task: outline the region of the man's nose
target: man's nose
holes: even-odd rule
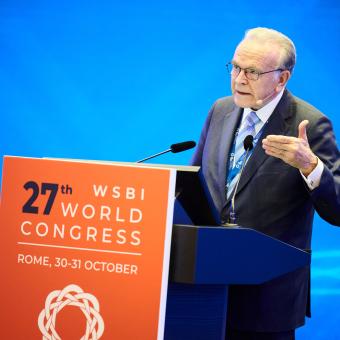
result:
[[[239,73],[235,78],[235,82],[240,84],[244,84],[248,82],[248,79],[246,77],[245,72],[242,68]]]

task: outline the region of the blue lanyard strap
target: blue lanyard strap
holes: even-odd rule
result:
[[[235,133],[235,135],[232,149],[230,154],[229,161],[229,170],[227,179],[226,188],[227,189],[229,185],[234,178],[239,172],[241,168],[242,164],[243,161],[246,155],[246,152],[244,152],[237,162],[236,165],[234,159],[235,155],[236,141],[239,131],[239,129],[237,129]],[[248,152],[248,161],[252,154],[254,149],[256,146],[260,137],[261,137],[265,124],[264,124],[254,138],[253,143],[254,146],[252,150]]]

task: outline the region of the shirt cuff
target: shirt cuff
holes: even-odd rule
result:
[[[301,171],[300,172],[303,178],[310,190],[312,190],[318,187],[319,186],[323,170],[324,170],[324,165],[322,161],[318,158],[317,157],[318,161],[316,168],[306,177],[303,175]]]

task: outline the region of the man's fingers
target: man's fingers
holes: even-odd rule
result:
[[[274,147],[269,147],[269,146],[265,148],[265,152],[268,154],[273,155],[271,156],[282,157],[284,153],[285,152],[287,151],[279,149],[278,149]]]
[[[268,135],[264,140],[264,141],[266,140],[270,142],[284,143],[291,144],[289,143],[294,143],[296,139],[295,137],[286,136],[282,135]]]
[[[309,122],[308,120],[304,120],[299,124],[298,131],[298,138],[305,139],[303,140],[308,141],[306,130],[306,126],[310,123]]]
[[[312,165],[315,167],[313,164],[318,164],[314,160],[316,157],[312,152],[309,146],[308,141],[306,130],[306,126],[309,124],[309,120],[303,120],[298,127],[298,136],[296,137],[291,136],[273,135],[269,135],[264,138],[262,142],[263,149],[267,155],[272,156],[278,158],[282,160],[286,163],[292,166],[301,170],[308,170],[308,172],[303,172],[305,175],[310,173],[309,169],[313,170]]]
[[[297,142],[297,138],[303,139],[306,141],[308,141],[307,137],[306,128],[309,123],[309,121],[308,120],[304,120],[299,124],[298,129],[298,135],[296,139],[296,137],[280,135],[269,135],[263,140],[266,141],[275,142],[285,144],[289,144]]]
[[[263,140],[263,146],[265,149],[271,147],[269,148],[274,148],[279,150],[292,151],[293,151],[295,147],[295,143],[284,143],[275,141]]]

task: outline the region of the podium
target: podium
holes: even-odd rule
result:
[[[215,209],[204,179],[200,173],[187,173],[177,170],[176,195],[172,239],[164,340],[225,340],[228,300],[228,286],[234,284],[260,284],[310,264],[311,258],[309,253],[268,236],[253,229],[238,227],[219,227],[218,215]],[[209,222],[214,226],[203,226]],[[198,203],[195,210],[194,205]]]
[[[172,239],[170,270],[170,280],[168,291],[165,331],[164,340],[196,339],[220,340],[225,338],[228,292],[228,284],[260,284],[310,264],[310,254],[304,251],[251,229],[239,227],[235,228],[174,225]]]
[[[77,339],[75,324],[82,325],[84,333],[90,331],[99,339],[102,335],[109,339],[207,340],[224,339],[227,313],[228,286],[234,284],[259,284],[309,264],[310,254],[251,229],[221,227],[219,217],[199,167],[158,166],[103,162],[5,157],[0,207],[0,225],[4,226],[1,251],[1,264],[6,276],[2,284],[1,298],[6,312],[1,322],[7,338],[34,339],[65,331]],[[82,305],[90,302],[94,306],[90,308],[93,318],[86,315],[86,326],[82,313],[56,316],[58,303],[75,305],[84,312]],[[6,328],[6,326],[20,319],[20,327]],[[18,310],[12,296],[26,308]],[[170,243],[171,239],[170,271],[169,266]]]

